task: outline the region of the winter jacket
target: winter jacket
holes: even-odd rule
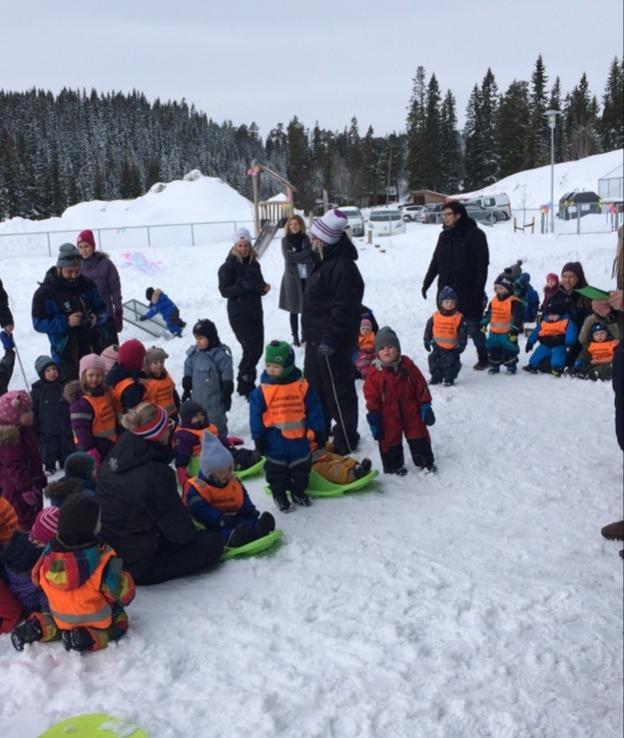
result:
[[[292,313],[301,313],[303,308],[303,290],[302,279],[307,279],[311,272],[314,264],[310,241],[307,235],[301,233],[297,234],[289,234],[282,239],[281,246],[285,264],[284,272],[281,283],[279,299],[279,308]]]
[[[8,325],[13,325],[14,323],[13,317],[8,304],[8,296],[4,288],[1,279],[0,282],[0,328],[3,328]]]
[[[266,427],[263,416],[267,409],[265,398],[262,390],[263,385],[270,386],[277,384],[287,386],[301,380],[302,374],[300,370],[295,367],[286,381],[271,377],[265,372],[261,373],[260,386],[254,389],[249,398],[250,426],[251,435],[254,440],[263,439],[265,445],[267,458],[278,461],[286,461],[290,462],[310,456],[310,443],[306,435],[301,438],[291,439],[284,437],[280,429],[274,426]],[[314,431],[323,432],[325,428],[325,423],[322,408],[319,397],[312,387],[308,385],[304,400],[305,417],[304,422],[307,429]]]
[[[457,294],[457,308],[464,316],[465,320],[479,320],[483,314],[482,300],[488,272],[489,254],[486,236],[473,219],[463,215],[454,227],[445,229],[441,232],[428,269],[422,285],[426,291],[438,276],[438,292],[445,286],[451,286]]]
[[[380,414],[382,435],[380,439],[382,451],[386,452],[389,447],[401,444],[403,433],[408,440],[430,436],[420,416],[420,409],[423,404],[431,403],[431,397],[424,377],[412,360],[402,355],[397,365],[389,367],[385,366],[377,359],[373,364],[372,369],[364,383],[364,395],[368,413]]]
[[[548,303],[555,301],[559,304],[565,305],[565,314],[573,320],[579,330],[580,330],[586,318],[591,312],[591,302],[574,290],[567,292],[561,284]]]
[[[183,545],[194,541],[196,534],[191,517],[181,500],[178,493],[175,472],[169,465],[174,456],[173,448],[154,442],[149,442],[129,432],[124,432],[100,469],[96,486],[96,496],[102,508],[102,527],[100,538],[113,547],[131,573],[148,566],[162,543]]]
[[[90,258],[81,260],[81,275],[91,279],[95,284],[99,295],[105,306],[107,315],[112,318],[116,315],[121,315],[123,311],[120,280],[117,269],[107,254],[101,251],[94,251]]]
[[[186,483],[183,497],[184,501],[194,519],[198,521],[208,529],[225,530],[228,535],[231,530],[241,523],[256,521],[259,515],[244,486],[238,479],[234,478],[231,483],[235,487],[241,502],[235,509],[222,510],[218,505],[211,501],[209,494],[202,496],[198,490],[203,484],[207,484],[218,491],[225,489],[226,485],[220,485],[210,478],[205,478],[201,473],[196,477],[192,478]]]
[[[322,338],[328,338],[339,348],[344,347],[351,355],[357,348],[357,340],[360,328],[362,299],[364,292],[364,284],[356,263],[358,256],[357,249],[344,232],[339,241],[335,244],[325,246],[322,259],[317,261],[306,283],[303,305],[302,330],[307,342],[320,343]]]
[[[202,406],[206,412],[208,420],[217,427],[221,436],[227,435],[227,420],[224,401],[224,396],[231,396],[233,389],[233,364],[231,351],[228,346],[223,344],[202,351],[195,346],[190,347],[187,351],[184,366],[184,378],[189,377],[191,381],[191,398]]]
[[[19,527],[27,533],[31,528],[37,513],[42,508],[42,490],[47,483],[35,434],[31,427],[0,425],[0,493],[14,508],[18,518]]]
[[[22,618],[22,605],[12,592],[8,584],[3,578],[3,573],[0,566],[0,634],[9,633],[19,622]]]
[[[108,373],[106,377],[106,385],[110,388],[115,408],[116,413],[122,414],[135,407],[143,401],[146,390],[145,387],[146,373],[142,371],[130,370],[121,367],[116,363]],[[125,380],[132,380],[125,383],[124,387],[117,387]]]
[[[578,338],[580,344],[585,347],[592,340],[591,329],[595,323],[599,323],[604,324],[611,338],[620,339],[621,337],[618,324],[618,315],[614,310],[604,318],[592,312],[584,321],[580,330]]]
[[[104,404],[103,412],[97,418],[94,408],[81,388],[79,381],[72,381],[67,384],[64,391],[64,396],[69,403],[70,422],[77,450],[82,452],[97,451],[101,463],[107,455],[116,439],[115,434],[107,437],[98,434],[98,428],[93,421],[105,419],[110,429],[108,422],[112,416],[114,431],[115,415],[109,390],[103,386],[92,392],[94,398],[108,398],[108,402]]]
[[[13,373],[16,355],[14,350],[7,350],[0,361],[0,396],[8,391],[8,387]]]
[[[64,388],[59,378],[53,382],[49,382],[44,379],[40,379],[31,386],[31,394],[34,417],[33,429],[39,438],[43,438],[63,436],[71,436],[71,431],[69,413],[69,405],[63,397]]]
[[[160,312],[168,327],[170,324],[170,320],[179,318],[179,310],[173,301],[163,292],[159,290],[155,290],[150,307],[144,315],[144,319],[150,319]],[[156,298],[156,302],[152,302],[154,297]]]
[[[218,271],[219,289],[221,295],[227,299],[227,312],[230,320],[250,317],[256,319],[263,314],[262,297],[265,293],[266,285],[259,263],[257,259],[249,257],[241,261],[236,255],[230,253]]]
[[[190,428],[182,426],[176,427],[173,438],[173,445],[175,449],[175,468],[186,468],[193,457],[199,457],[201,450],[202,439],[205,432],[209,432],[218,437],[218,431],[215,425],[208,423],[200,428]]]
[[[31,581],[31,571],[39,558],[41,550],[33,544],[25,533],[17,531],[6,545],[0,549],[0,571],[4,580],[12,593],[19,602],[25,615],[48,608],[44,592]]]
[[[81,325],[69,327],[68,316],[74,313],[81,313],[88,316],[95,313],[97,320],[97,325],[101,325],[107,321],[106,309],[93,282],[81,275],[73,284],[57,275],[57,267],[51,267],[46,274],[44,279],[34,294],[32,304],[32,314],[33,326],[36,332],[47,333],[51,349],[51,358],[56,362],[67,362],[77,367],[80,359],[87,354],[96,351],[99,346],[99,335],[96,327],[91,327],[87,316]]]
[[[534,328],[527,340],[527,347],[532,348],[537,341],[542,345],[551,348],[558,346],[564,346],[569,348],[577,342],[578,332],[575,322],[567,318],[562,318],[558,322],[562,323],[563,332],[559,334],[543,335],[545,331],[545,326],[547,326],[549,321],[545,320]]]

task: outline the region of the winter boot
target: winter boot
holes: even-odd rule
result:
[[[485,359],[479,359],[479,360],[473,367],[474,370],[481,371],[488,369],[489,365],[487,358]]]
[[[396,476],[402,477],[407,475],[407,469],[405,466],[401,466],[394,469],[389,469],[384,471],[386,472],[384,473],[398,475]]]
[[[538,369],[529,364],[524,366],[523,365],[522,369],[527,372],[534,375],[538,374]]]
[[[426,475],[433,474],[437,473],[437,466],[433,463],[432,465],[426,466],[424,470]]]
[[[78,627],[71,630],[65,630],[61,631],[61,638],[66,651],[74,650],[79,652],[83,652],[91,650],[94,644],[94,640],[87,629],[82,627]]]
[[[24,649],[24,645],[38,641],[43,638],[43,633],[38,621],[29,619],[14,628],[11,632],[11,641],[13,646],[17,651],[21,651]]]
[[[515,375],[517,370],[516,364],[506,365],[506,370],[507,374],[511,375]]]
[[[297,347],[301,347],[301,342],[299,338],[298,333],[293,333],[292,338],[292,342],[293,346]]]
[[[272,493],[274,501],[280,511],[286,513],[293,511],[293,507],[290,501],[286,492],[282,490],[272,490]]]
[[[292,492],[291,494],[293,502],[297,504],[304,507],[310,507],[312,503],[311,504],[311,499],[305,492],[299,491],[297,492]]]
[[[371,460],[367,458],[363,458],[361,462],[354,467],[354,475],[357,480],[370,472],[372,465]]]
[[[448,387],[450,387],[454,385],[454,380],[452,379],[447,379],[443,380],[443,386]]]
[[[258,519],[256,526],[256,532],[258,533],[258,537],[263,537],[275,530],[275,520],[272,514],[268,512],[263,512]]]
[[[624,540],[624,520],[605,525],[601,530],[602,536],[610,540]]]
[[[226,542],[225,546],[229,548],[238,548],[252,541],[257,537],[252,531],[252,526],[248,523],[239,523],[231,532]]]
[[[442,381],[440,377],[436,376],[431,376],[430,380],[429,381],[429,385],[437,385],[441,383]]]
[[[500,366],[496,365],[492,365],[488,370],[488,374],[493,375],[499,374],[500,372]]]

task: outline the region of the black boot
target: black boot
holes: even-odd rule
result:
[[[11,641],[13,646],[17,651],[21,651],[24,649],[24,645],[38,641],[44,637],[39,622],[35,620],[28,620],[15,627],[11,632]]]
[[[259,536],[254,535],[250,523],[240,523],[231,531],[230,535],[225,544],[227,548],[238,548],[247,544]]]
[[[256,526],[256,530],[259,537],[263,537],[275,530],[275,520],[272,514],[268,512],[263,512],[258,519]]]
[[[61,633],[61,638],[66,651],[74,650],[80,652],[91,650],[94,644],[94,640],[86,628],[78,627],[71,630],[63,630]]]
[[[294,333],[292,337],[293,341],[293,346],[298,347],[302,346],[301,345],[301,343],[299,339],[298,333]]]
[[[301,506],[307,507],[311,507],[311,498],[304,492],[292,492],[292,498],[293,502]]]
[[[292,511],[293,507],[290,501],[286,492],[281,490],[272,490],[272,493],[274,501],[281,513],[282,512],[287,513]]]

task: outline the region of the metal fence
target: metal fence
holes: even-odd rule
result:
[[[603,206],[602,213],[588,214],[584,213],[581,208],[577,209],[576,216],[568,220],[562,220],[556,214],[554,221],[554,233],[560,235],[588,235],[615,232],[624,220],[624,213],[621,207]],[[550,232],[550,216],[548,208],[524,208],[512,210],[512,220],[514,231],[518,231],[531,234],[546,234]]]
[[[239,220],[167,224],[93,228],[99,250],[136,249],[155,247],[194,246],[230,240],[234,232],[242,225],[253,228],[253,219]],[[52,256],[63,242],[75,243],[79,228],[68,230],[15,232],[11,233],[0,233],[0,258],[22,256],[26,253]]]

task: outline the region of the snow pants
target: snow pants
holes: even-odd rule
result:
[[[509,340],[509,334],[496,333],[490,332],[487,337],[486,342],[488,360],[491,366],[498,366],[502,365],[511,366],[517,364],[518,358],[519,348],[517,344]]]
[[[432,380],[439,382],[442,380],[447,381],[456,379],[461,368],[460,354],[458,349],[441,349],[435,344],[428,358],[429,367]]]
[[[5,351],[5,354],[0,361],[0,396],[8,391],[8,387],[12,376],[15,362],[15,353],[13,350]]]
[[[39,444],[44,465],[46,469],[55,469],[57,460],[62,467],[67,456],[71,454],[76,450],[71,435],[57,435],[53,436],[41,435],[39,439]]]
[[[262,355],[264,347],[264,333],[263,318],[262,314],[258,317],[230,318],[230,324],[243,353],[238,367],[237,388],[238,395],[248,396],[255,387],[256,373],[256,366]]]
[[[187,325],[185,322],[181,320],[178,308],[174,308],[171,313],[166,320],[166,326],[168,331],[175,336],[181,336],[183,328]]]
[[[548,372],[552,369],[562,371],[566,365],[567,351],[565,346],[548,347],[540,344],[534,350],[529,359],[530,366],[541,371]]]
[[[267,482],[271,489],[271,493],[292,491],[294,493],[304,493],[308,488],[311,465],[311,453],[307,457],[293,461],[281,461],[270,458],[267,458],[264,469]]]
[[[113,608],[112,624],[107,628],[99,628],[87,627],[81,628],[88,632],[94,642],[90,651],[96,651],[105,648],[109,642],[117,640],[126,634],[128,627],[128,617],[123,607],[118,605]],[[51,614],[46,612],[38,612],[30,615],[28,619],[36,621],[39,625],[43,634],[42,641],[47,642],[59,640],[61,636],[61,629],[58,628]]]
[[[427,437],[412,439],[407,439],[408,446],[414,465],[420,468],[430,468],[434,463],[434,457],[431,446],[430,439]],[[402,443],[397,445],[391,446],[384,451],[381,441],[379,447],[383,470],[386,473],[392,473],[404,465],[404,452]]]

